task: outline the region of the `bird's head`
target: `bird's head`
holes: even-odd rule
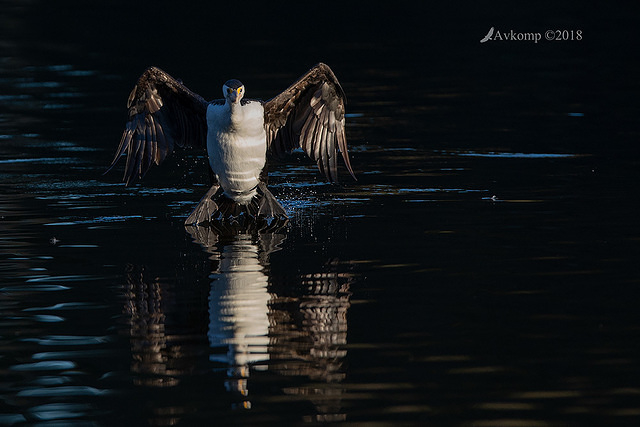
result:
[[[243,84],[239,80],[235,79],[231,79],[226,82],[223,86],[223,94],[225,98],[229,104],[235,104],[240,102],[244,95],[245,89]]]

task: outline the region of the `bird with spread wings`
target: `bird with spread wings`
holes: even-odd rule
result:
[[[236,217],[243,214],[256,218],[286,218],[285,211],[266,186],[266,157],[268,153],[279,157],[300,147],[317,165],[329,182],[338,182],[338,158],[340,154],[349,173],[356,179],[350,163],[345,133],[345,94],[333,71],[325,64],[320,62],[280,94],[265,102],[244,98],[244,85],[236,79],[229,80],[223,86],[224,99],[208,101],[186,87],[183,83],[156,67],[150,67],[140,76],[128,99],[128,119],[118,148],[108,171],[112,169],[121,157],[126,156],[123,180],[129,185],[146,174],[153,164],[158,165],[178,147],[206,148],[212,177],[212,185],[188,218],[186,224],[198,224],[217,219]]]

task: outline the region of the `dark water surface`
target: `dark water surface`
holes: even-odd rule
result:
[[[638,225],[638,69],[628,10],[608,9],[627,45],[612,44],[598,23],[598,12],[557,6],[552,10],[480,9],[470,4],[464,9],[348,6],[328,16],[301,5],[281,14],[264,6],[239,16],[220,14],[217,6],[184,6],[158,1],[152,7],[115,3],[3,1],[0,71],[0,425],[250,425],[335,423],[366,425],[634,425],[640,420],[640,229]],[[250,96],[269,99],[320,59],[333,67],[348,95],[348,137],[358,181],[353,183],[342,169],[344,187],[326,185],[311,163],[300,159],[274,165],[270,184],[292,218],[285,227],[264,232],[187,229],[181,224],[206,189],[206,170],[198,152],[180,152],[129,189],[118,182],[121,171],[102,177],[124,126],[126,97],[137,77],[147,65],[159,65],[208,99],[219,97],[220,84],[233,76],[244,81]],[[478,43],[492,25],[504,31],[584,30],[585,41]]]

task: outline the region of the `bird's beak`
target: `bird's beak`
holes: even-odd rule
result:
[[[237,90],[233,90],[229,95],[229,99],[231,103],[235,103],[239,102],[240,98],[240,93],[239,89],[235,89]]]

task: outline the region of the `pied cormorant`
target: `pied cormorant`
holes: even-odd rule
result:
[[[213,184],[187,219],[184,224],[204,223],[214,218],[232,217],[245,213],[254,217],[286,218],[286,212],[266,187],[266,152],[279,156],[300,147],[316,164],[330,182],[338,182],[337,158],[340,151],[347,170],[355,178],[349,159],[345,134],[345,97],[342,87],[329,66],[320,62],[279,95],[266,102],[245,99],[245,86],[236,79],[228,80],[223,86],[223,99],[208,102],[165,72],[156,67],[150,67],[139,78],[128,99],[128,121],[109,171],[126,151],[127,157],[123,180],[128,184],[144,176],[153,163],[159,165],[176,147],[206,147]]]

